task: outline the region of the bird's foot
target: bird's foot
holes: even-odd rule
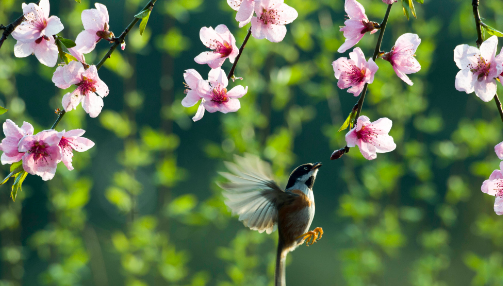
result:
[[[322,228],[321,227],[317,227],[312,231],[310,231],[295,238],[298,239],[302,238],[303,240],[302,242],[303,244],[305,240],[307,246],[311,245],[318,241],[318,240],[322,238],[323,232]]]

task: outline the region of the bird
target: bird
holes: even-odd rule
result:
[[[270,164],[251,154],[246,154],[242,157],[235,154],[233,162],[223,162],[229,172],[219,172],[228,182],[218,184],[223,190],[224,202],[234,215],[239,215],[239,219],[248,228],[269,234],[277,229],[279,238],[277,248],[275,278],[275,286],[286,286],[285,271],[285,261],[288,253],[294,250],[305,242],[309,246],[318,241],[323,236],[323,230],[320,226],[309,232],[315,213],[313,186],[319,169],[322,165],[320,162],[303,164],[294,169],[290,175],[285,189],[280,188],[273,178]]]

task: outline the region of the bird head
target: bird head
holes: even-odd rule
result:
[[[298,166],[290,175],[286,188],[287,189],[303,189],[306,187],[312,189],[318,170],[322,165],[319,161],[316,163],[309,163]]]

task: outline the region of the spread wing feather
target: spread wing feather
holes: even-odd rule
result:
[[[226,198],[225,203],[231,210],[233,215],[239,215],[239,220],[243,221],[244,225],[251,229],[261,232],[265,231],[269,234],[276,229],[278,218],[278,206],[293,196],[291,193],[286,193],[276,184],[272,178],[272,172],[269,164],[259,159],[257,156],[247,154],[243,157],[235,156],[235,163],[225,162],[225,164],[230,173],[222,172],[221,175],[230,181],[220,185],[224,190],[223,194]]]

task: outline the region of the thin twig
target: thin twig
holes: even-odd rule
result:
[[[388,4],[388,6],[384,18],[382,22],[379,26],[380,26],[380,33],[376,45],[372,59],[375,61],[379,55],[383,37],[389,16],[391,8],[393,4]],[[354,121],[354,126],[356,126],[357,120],[360,115],[363,104],[366,94],[368,87],[368,83],[366,83],[362,91],[359,99],[357,103],[357,110],[356,115]],[[350,148],[346,145],[345,147],[337,150],[332,154],[331,158],[332,160],[340,158],[344,154],[349,152]]]
[[[482,30],[482,23],[478,7],[479,7],[479,0],[472,0],[473,13],[475,21],[477,33],[477,37],[478,36],[476,41],[477,47],[481,48],[480,47],[484,40],[483,41]],[[502,106],[497,94],[495,94],[494,99],[495,103],[500,115],[502,121],[503,123],[503,111]]]
[[[25,19],[24,15],[20,16],[20,17],[10,24],[6,26],[3,26],[1,27],[4,31],[1,38],[0,39],[0,48],[1,48],[4,42],[11,34]]]
[[[238,62],[241,56],[245,46],[251,35],[251,27],[250,27],[242,45],[241,46],[239,50],[239,54],[238,54],[228,75],[228,80],[230,80],[234,75],[235,69]]]
[[[97,70],[99,70],[115,50],[124,40],[127,35],[131,30],[136,23],[141,19],[138,18],[134,18],[134,19],[126,28],[122,33],[115,41],[113,45],[112,45],[107,53],[100,61],[96,66]],[[51,129],[55,129],[65,114],[66,113],[63,109],[63,111],[59,112],[58,118],[56,120]],[[141,11],[148,9],[152,10],[157,0],[151,0]]]

